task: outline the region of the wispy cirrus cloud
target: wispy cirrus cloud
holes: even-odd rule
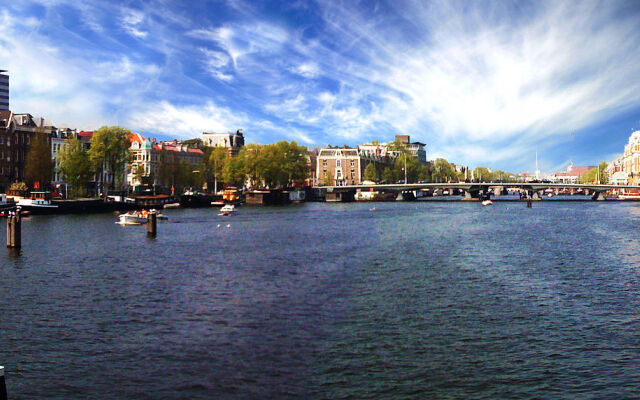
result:
[[[205,130],[246,128],[247,135],[263,141],[296,138],[304,143],[357,143],[370,139],[390,140],[398,132],[427,143],[430,156],[443,156],[458,162],[528,168],[531,149],[538,144],[542,152],[567,141],[569,131],[597,132],[593,127],[610,119],[632,114],[640,108],[640,52],[640,10],[622,1],[569,3],[548,1],[525,3],[399,0],[345,5],[338,2],[308,2],[303,5],[281,4],[276,12],[267,4],[251,2],[203,3],[151,1],[142,4],[124,3],[25,0],[24,4],[45,10],[35,14],[21,5],[8,6],[6,25],[0,28],[0,50],[12,57],[0,55],[0,62],[12,69],[12,103],[52,118],[101,125],[107,120],[126,121],[131,128],[190,138]],[[74,32],[71,25],[62,30],[54,21],[72,20],[68,9],[82,15],[87,34]],[[602,148],[603,156],[618,151],[614,148]],[[557,158],[548,165],[562,165],[567,160]],[[169,124],[162,123],[162,112],[168,116]],[[100,15],[117,15],[116,22]]]
[[[221,107],[210,101],[201,106],[187,105],[178,106],[165,101],[143,104],[135,113],[130,113],[126,122],[137,129],[147,132],[155,132],[176,137],[186,138],[198,135],[205,131],[224,132],[230,131],[235,127],[239,128],[247,125],[249,119],[246,115],[235,112],[225,107]]]
[[[147,36],[148,32],[140,29],[144,21],[145,17],[144,13],[140,11],[132,9],[123,9],[123,15],[121,21],[121,25],[124,30],[131,35],[140,38],[144,38]]]

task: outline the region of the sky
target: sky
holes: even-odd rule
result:
[[[247,142],[269,143],[290,139],[311,147],[319,145],[355,145],[373,140],[391,141],[396,134],[409,134],[412,140],[426,143],[428,159],[443,157],[454,163],[518,172],[535,170],[536,150],[542,172],[564,171],[568,164],[591,165],[620,155],[631,132],[640,129],[640,5],[639,1],[475,1],[471,0],[313,1],[197,1],[0,0],[0,69],[10,70],[10,109],[46,118],[58,125],[92,130],[104,125],[120,125],[147,136],[165,139],[199,137],[203,131],[227,132],[243,129]]]

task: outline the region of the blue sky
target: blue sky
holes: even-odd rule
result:
[[[482,165],[516,172],[535,169],[535,151],[537,147],[542,172],[564,169],[571,158],[575,164],[593,164],[621,153],[630,133],[640,128],[640,2],[557,1],[511,2],[397,0],[393,1],[152,1],[0,0],[0,69],[10,69],[12,110],[45,117],[61,125],[90,129],[115,123],[148,136],[163,138],[196,138],[204,131],[232,131],[242,127],[249,142],[267,143],[286,139],[310,146],[326,144],[353,145],[376,139],[386,141],[401,133],[428,144],[428,158],[442,157],[471,166]]]

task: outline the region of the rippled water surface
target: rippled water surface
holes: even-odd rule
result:
[[[640,398],[640,203],[586,202],[577,203],[541,202],[529,209],[522,203],[496,203],[491,207],[462,203],[402,202],[369,204],[309,204],[278,208],[239,208],[237,217],[218,217],[215,210],[169,210],[170,222],[159,224],[156,239],[146,238],[145,228],[114,225],[115,215],[31,217],[23,222],[23,254],[0,251],[0,365],[5,365],[10,399],[231,399],[300,398],[305,399],[494,398]]]

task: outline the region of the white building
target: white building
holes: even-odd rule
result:
[[[236,133],[223,133],[207,132],[203,132],[202,137],[202,141],[204,146],[215,147],[223,147],[228,149],[232,155],[236,155],[240,148],[244,146],[244,138],[242,130],[237,130]]]
[[[63,128],[58,128],[52,127],[50,135],[51,139],[51,155],[54,166],[54,174],[52,184],[62,184],[64,183],[61,170],[60,169],[60,162],[58,158],[59,153],[68,145],[67,139],[72,139],[77,137],[77,129]]]

